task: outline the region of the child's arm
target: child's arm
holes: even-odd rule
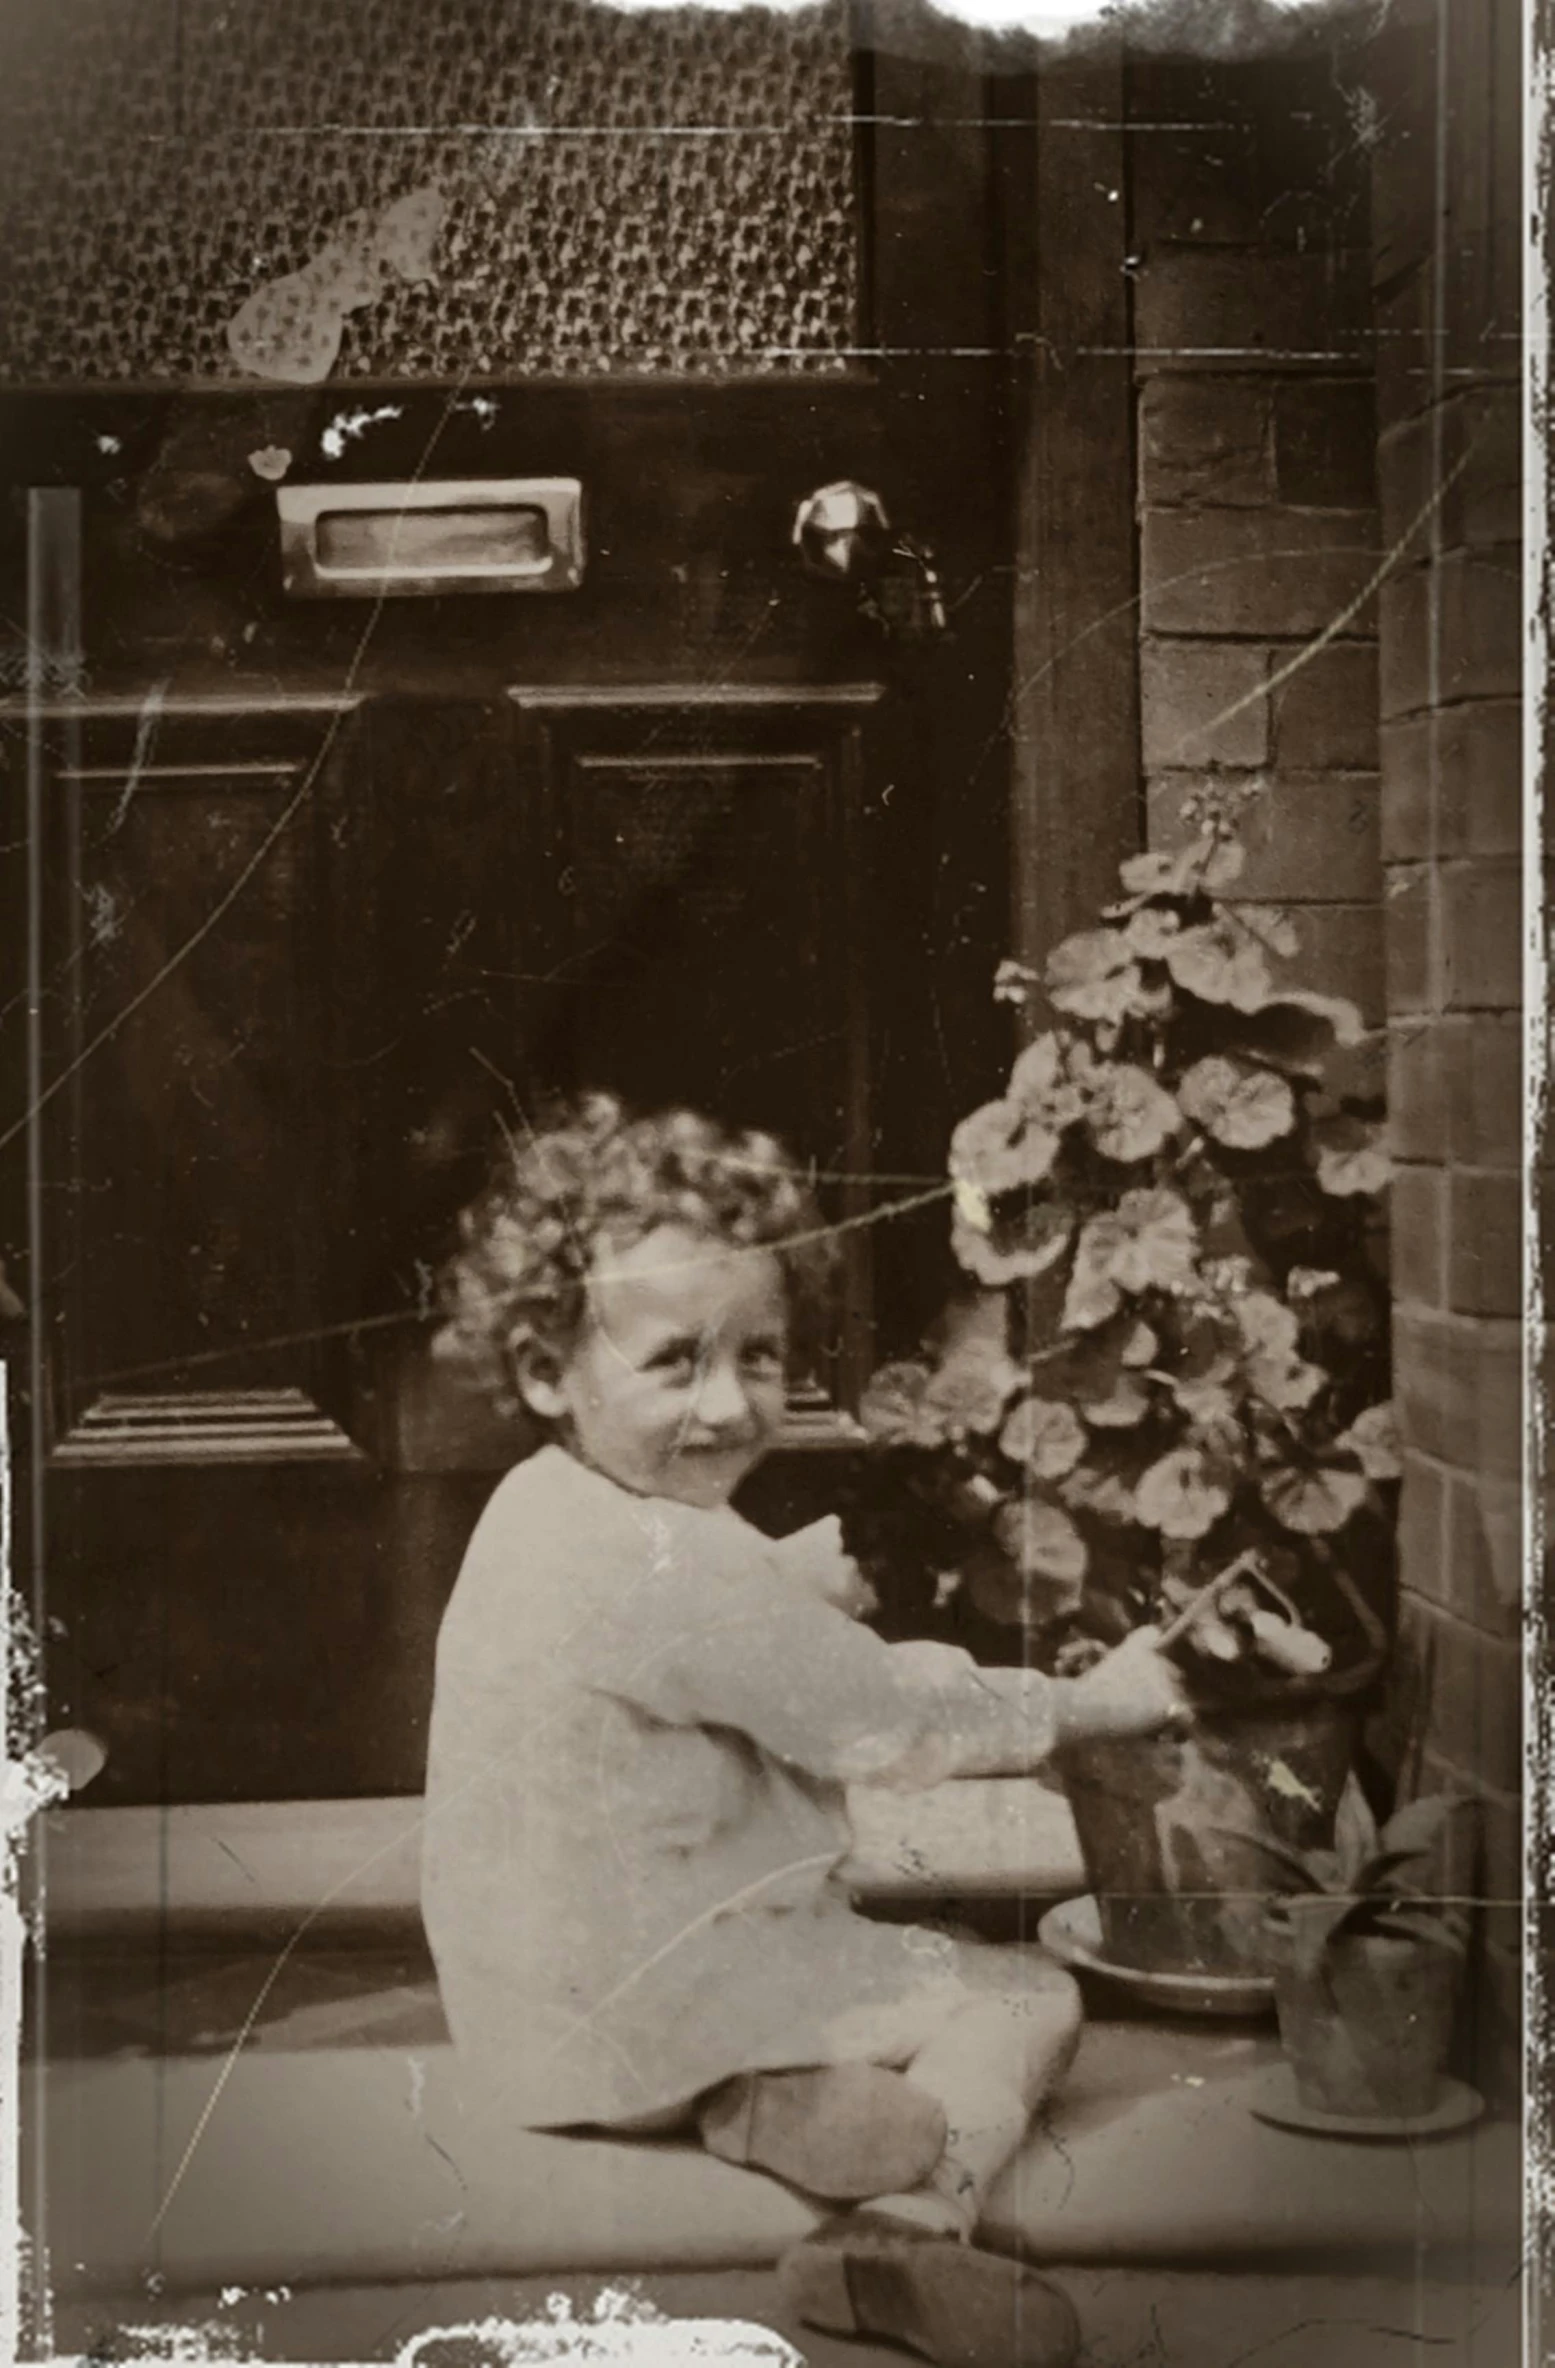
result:
[[[851,1618],[862,1618],[878,1608],[878,1599],[853,1558],[844,1551],[840,1519],[831,1514],[789,1535],[769,1541],[769,1550],[784,1575]]]
[[[1049,1690],[1051,1729],[1049,1752],[1088,1741],[1141,1737],[1192,1723],[1192,1711],[1182,1679],[1173,1664],[1157,1650],[1155,1629],[1145,1628],[1133,1634],[1078,1679],[1049,1678],[1044,1681]],[[1015,1706],[1026,1699],[1027,1671],[986,1667],[975,1672],[979,1683]],[[1029,1756],[995,1760],[958,1754],[957,1774],[1019,1773],[1031,1764]],[[969,1734],[966,1746],[975,1753],[979,1739]],[[999,1750],[997,1728],[990,1735],[991,1748]]]
[[[633,1616],[612,1645],[595,1631],[588,1649],[594,1683],[672,1724],[724,1726],[744,1733],[775,1756],[831,1781],[923,1786],[950,1775],[1025,1770],[1043,1763],[1060,1744],[1085,1732],[1115,1732],[1119,1695],[1143,1698],[1131,1716],[1161,1725],[1181,1700],[1166,1664],[1148,1683],[1096,1683],[1105,1667],[1067,1684],[1033,1670],[982,1671],[955,1647],[893,1646],[774,1573],[762,1540],[742,1541],[722,1517],[643,1500],[638,1512],[650,1561],[640,1585],[628,1590]]]

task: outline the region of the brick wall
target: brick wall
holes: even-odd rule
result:
[[[1494,2071],[1497,2029],[1517,2026],[1522,1392],[1520,981],[1521,964],[1520,118],[1519,14],[1509,0],[1445,0],[1392,25],[1365,65],[1378,134],[1371,145],[1382,537],[1399,558],[1379,600],[1381,811],[1390,1109],[1399,1168],[1392,1203],[1396,1386],[1406,1439],[1401,1538],[1402,1605],[1392,1711],[1407,1784],[1457,1786],[1484,1797],[1483,1887],[1505,1903],[1486,1912],[1480,1974],[1482,2073]]]
[[[1345,82],[1326,59],[1259,66],[1135,65],[1130,75],[1130,240],[1135,302],[1143,758],[1151,844],[1178,836],[1183,790],[1207,765],[1262,791],[1247,813],[1248,893],[1289,905],[1305,941],[1294,973],[1354,997],[1375,1027],[1383,1019],[1375,602],[1354,606],[1376,572],[1378,555],[1366,161]],[[1298,663],[1305,647],[1332,629],[1320,653]]]
[[[1520,907],[1521,731],[1519,18],[1514,0],[1402,0],[1381,40],[1312,65],[1135,67],[1132,77],[1129,192],[1137,386],[1142,744],[1151,842],[1172,840],[1186,774],[1209,766],[1264,789],[1250,811],[1248,888],[1292,907],[1312,981],[1353,995],[1375,1027],[1367,1080],[1384,1074],[1399,1168],[1391,1207],[1396,1386],[1405,1438],[1399,1640],[1379,1741],[1409,1792],[1452,1786],[1481,1796],[1483,1855],[1461,1877],[1489,1897],[1467,2024],[1478,2037],[1472,2072],[1499,2085],[1518,2018],[1522,1364]],[[1347,614],[1387,552],[1393,563],[1377,599]],[[1339,631],[1310,659],[1300,653],[1339,618]]]

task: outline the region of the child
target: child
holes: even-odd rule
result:
[[[475,1532],[439,1636],[428,1777],[423,1907],[450,2028],[486,2099],[527,2127],[698,2131],[706,2148],[856,2208],[820,2228],[783,2265],[791,2303],[812,2324],[904,2340],[947,2364],[993,2362],[1025,2361],[1068,2360],[1076,2338],[1068,2303],[1025,2268],[970,2244],[982,2202],[1072,2057],[1081,2019],[1073,1983],[1035,1951],[1002,1950],[860,1917],[836,1877],[851,1844],[843,1787],[1031,1769],[1068,1737],[1146,1732],[1186,1716],[1176,1675],[1140,1636],[1070,1683],[1025,1670],[986,1670],[945,1646],[887,1645],[834,1606],[857,1576],[824,1530],[774,1544],[729,1508],[731,1494],[773,1444],[783,1422],[791,1314],[815,1292],[821,1231],[798,1177],[768,1137],[731,1135],[686,1112],[635,1122],[598,1096],[509,1159],[503,1179],[465,1221],[465,1249],[450,1271],[450,1340],[542,1420],[550,1441],[499,1484]]]

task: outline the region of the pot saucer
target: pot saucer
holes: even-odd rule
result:
[[[1038,1939],[1051,1956],[1068,1969],[1093,1975],[1140,2005],[1193,2016],[1262,2017],[1273,2012],[1274,1990],[1272,1975],[1162,1972],[1118,1964],[1104,1958],[1100,1912],[1093,1894],[1060,1903],[1045,1914],[1038,1925]]]
[[[1469,2128],[1485,2111],[1484,2098],[1465,2082],[1442,2075],[1436,2104],[1427,2114],[1398,2117],[1337,2114],[1307,2107],[1299,2099],[1291,2066],[1283,2061],[1250,2078],[1245,2100],[1252,2115],[1273,2126],[1302,2132],[1371,2141],[1403,2140],[1448,2133]]]

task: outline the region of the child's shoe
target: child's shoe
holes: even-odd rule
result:
[[[1081,2345],[1079,2324],[1069,2298],[1016,2259],[978,2249],[954,2236],[865,2209],[826,2222],[780,2260],[779,2277],[786,2304],[803,2323],[820,2329],[903,2344],[944,2368],[1072,2368]]]
[[[946,2120],[939,2102],[895,2071],[862,2062],[799,2071],[744,2075],[722,2084],[700,2109],[699,2128],[705,2149],[725,2160],[767,2171],[810,2194],[832,2202],[877,2196],[917,2186],[938,2164],[946,2141]]]

